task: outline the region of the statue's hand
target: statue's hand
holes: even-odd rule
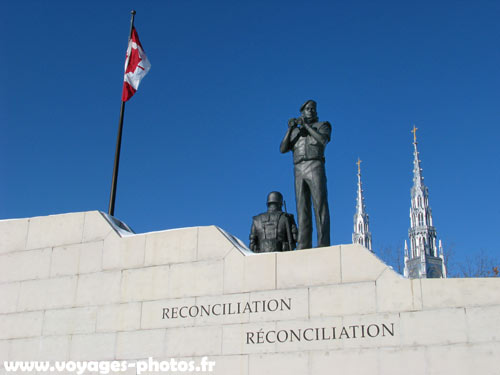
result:
[[[296,118],[291,118],[288,122],[288,127],[291,128],[296,127],[298,125],[297,120]]]

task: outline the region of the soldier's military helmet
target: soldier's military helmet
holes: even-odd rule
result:
[[[271,203],[276,203],[280,205],[284,204],[283,203],[283,197],[281,193],[276,191],[272,191],[274,192],[269,193],[267,199],[267,203],[268,207]]]

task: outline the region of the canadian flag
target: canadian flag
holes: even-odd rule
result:
[[[125,102],[129,100],[136,92],[139,86],[140,82],[150,69],[151,65],[143,49],[136,31],[135,27],[133,27],[131,37],[129,41],[126,57],[125,65],[124,84],[122,94],[122,101]]]

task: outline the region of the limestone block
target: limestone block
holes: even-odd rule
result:
[[[169,266],[156,266],[137,269],[132,269],[123,271],[121,290],[121,299],[123,302],[134,301],[143,301],[159,299],[168,297],[168,292],[170,268]]]
[[[0,340],[0,359],[6,360],[10,360],[10,346],[11,340]],[[1,362],[0,360],[0,369],[2,368],[3,364],[2,360]]]
[[[376,312],[376,293],[375,282],[365,282],[317,287],[313,287],[309,289],[310,297],[310,303],[309,308],[311,317],[324,316],[334,316],[354,314],[368,314]]]
[[[52,215],[48,216],[31,218],[29,221],[28,235],[26,249],[34,249],[48,247],[52,247],[71,244],[81,243],[83,235],[84,213],[71,213],[60,215]]]
[[[122,269],[138,267],[144,265],[144,255],[146,239],[146,235],[137,235],[120,238],[113,232],[112,232],[105,238],[103,248],[103,269]]]
[[[232,243],[214,226],[208,226],[204,227],[198,227],[198,241],[197,260],[201,260],[220,259],[225,257],[233,247]]]
[[[250,302],[249,293],[242,293],[238,294],[234,294],[221,296],[196,297],[196,305],[206,307],[211,313],[209,316],[201,314],[196,318],[195,323],[197,325],[229,324],[244,323],[249,322],[251,313],[247,310],[244,314],[246,304]],[[214,315],[213,312],[220,315]]]
[[[186,228],[150,233],[146,235],[145,265],[160,265],[183,262],[190,262],[196,260],[196,256],[198,240],[197,236],[198,228],[194,227],[192,228]]]
[[[24,338],[40,336],[42,331],[43,311],[37,311],[35,312],[30,312],[2,315],[0,322],[0,339]]]
[[[341,255],[342,261],[341,265],[342,269],[342,283],[376,280],[388,266],[379,259],[373,252],[358,244],[354,244],[352,245],[341,245]]]
[[[496,341],[496,342],[470,344],[466,346],[467,348],[467,365],[464,365],[463,369],[469,370],[466,374],[473,374],[479,372],[483,374],[498,374],[499,370],[499,364],[498,360],[500,357],[500,342]]]
[[[80,248],[79,267],[78,271],[80,274],[97,272],[102,270],[102,265],[103,247],[104,241],[93,242],[83,243]]]
[[[0,255],[0,283],[4,282],[35,279],[44,278],[49,277],[50,268],[50,264],[52,249],[50,248],[47,248],[38,250],[17,252]]]
[[[26,339],[17,339],[11,341],[11,360],[26,361],[63,361],[69,359],[70,341],[70,336],[50,336],[48,337],[41,337]]]
[[[423,307],[423,300],[422,295],[421,280],[423,279],[411,279],[412,286],[413,302],[415,309],[419,310],[424,308]]]
[[[71,339],[70,358],[72,360],[98,361],[101,360],[114,360],[114,355],[116,335],[115,333],[99,333],[97,334],[73,335]]]
[[[11,360],[16,361],[24,361],[35,360],[39,359],[40,345],[40,338],[17,339],[11,340],[10,345],[11,343],[10,356]]]
[[[426,309],[430,309],[444,307],[458,307],[462,305],[464,301],[463,296],[463,292],[460,287],[466,285],[460,281],[468,280],[469,281],[472,279],[427,279],[423,282],[420,280],[422,290],[423,308]]]
[[[495,341],[500,342],[500,306],[485,306],[481,307],[474,307],[466,308],[466,315],[468,335],[469,342],[480,342]]]
[[[222,353],[227,355],[232,354],[263,353],[276,352],[276,343],[272,343],[265,341],[265,337],[263,335],[268,331],[276,330],[276,322],[259,322],[256,323],[224,325],[222,335]],[[258,332],[263,332],[262,334],[258,336]],[[251,343],[253,339],[255,343]]]
[[[276,253],[265,253],[250,255],[246,256],[236,249],[232,249],[224,259],[224,294],[276,289]]]
[[[50,279],[23,281],[20,286],[17,311],[22,311],[48,309],[72,306],[74,303],[75,294],[77,282],[77,276],[65,277]]]
[[[119,304],[100,306],[97,312],[97,319],[96,330],[97,332],[104,331],[121,331],[136,330],[140,328],[141,316],[141,303],[127,303],[125,304]]]
[[[271,341],[278,341],[276,344],[276,352],[292,352],[299,351],[303,352],[315,350],[324,350],[339,349],[344,347],[344,339],[333,338],[332,327],[336,327],[336,335],[339,336],[343,324],[342,317],[330,317],[326,318],[316,318],[308,320],[284,321],[276,321],[276,338],[272,332],[267,338]],[[280,331],[285,331],[288,333],[280,333]]]
[[[146,330],[127,332],[120,332],[117,334],[116,351],[116,359],[136,359],[152,357],[155,359],[163,355],[165,343],[165,330],[160,329],[158,330]]]
[[[121,271],[112,271],[110,272],[104,272],[81,275],[78,278],[78,282],[76,298],[76,304],[79,306],[87,306],[109,304],[119,302],[120,298],[120,291]]]
[[[428,373],[426,367],[425,347],[420,347],[406,347],[380,348],[379,351],[380,358],[379,365],[381,375],[399,375],[403,374],[408,375],[420,375]]]
[[[277,374],[300,375],[308,374],[309,365],[308,364],[308,352],[298,352],[296,353],[259,354],[253,354],[249,356],[249,375],[273,375]]]
[[[20,286],[19,282],[12,283],[0,284],[0,314],[7,313],[15,312],[17,304]]]
[[[468,366],[466,358],[469,356],[468,349],[465,345],[456,345],[452,347],[447,346],[443,347],[443,346],[432,347],[427,349],[427,360],[426,364],[427,370],[427,374],[439,375],[444,374],[472,374],[468,370]]]
[[[27,239],[29,219],[18,219],[14,220],[0,220],[0,254],[21,250],[24,250],[26,243]]]
[[[99,211],[90,211],[84,213],[83,242],[93,242],[97,241],[102,240],[108,236],[110,232],[113,232],[118,238],[118,236],[111,226]]]
[[[45,314],[43,326],[43,333],[45,336],[50,335],[59,335],[78,334],[91,333],[95,332],[97,311],[97,307],[81,307],[79,308],[75,308],[51,310],[46,311]]]
[[[401,342],[403,346],[426,345],[436,345],[461,343],[466,342],[467,338],[465,311],[463,308],[452,308],[448,309],[413,312],[404,312],[400,314],[401,320]]]
[[[50,276],[53,277],[68,275],[76,275],[78,272],[79,264],[79,260],[81,244],[71,245],[53,248],[52,255],[50,272]]]
[[[300,319],[307,319],[309,316],[309,295],[307,287],[300,289],[293,289],[258,292],[254,292],[250,293],[250,300],[252,305],[257,305],[258,312],[250,314],[250,321],[265,321],[274,320],[278,321]]]
[[[422,309],[421,300],[419,297],[420,293],[420,284],[413,283],[411,279],[406,279],[398,275],[388,267],[376,281],[377,311],[381,312],[392,311],[412,311]]]
[[[178,327],[193,326],[195,323],[195,318],[188,317],[184,318],[179,315],[179,309],[185,306],[190,307],[195,305],[196,301],[194,297],[189,298],[171,299],[155,301],[147,301],[142,303],[141,324],[141,329]],[[166,309],[166,315],[164,315],[164,309]]]
[[[498,374],[498,359],[500,355],[500,344],[496,341],[495,343],[473,344],[464,344],[449,346],[440,346],[430,347],[426,349],[427,367],[427,373],[431,375],[444,374],[451,374],[466,375],[478,373],[481,374]]]
[[[500,304],[500,294],[498,291],[500,287],[500,279],[496,278],[449,278],[445,279],[420,279],[423,297],[423,305],[424,309],[430,309],[444,307],[455,307]]]
[[[167,329],[166,334],[166,355],[170,357],[193,356],[207,355],[208,356],[222,354],[222,327],[218,326],[201,326],[199,327],[193,327],[171,328]]]
[[[341,282],[340,259],[341,250],[340,246],[327,247],[288,252],[277,253],[277,288],[290,288],[313,285],[336,284]]]
[[[361,374],[382,375],[378,370],[378,353],[376,349],[346,349],[344,350],[320,351],[310,352],[310,368],[308,374],[315,375],[331,375],[332,373],[346,375],[357,375]]]
[[[202,296],[218,294],[222,294],[223,290],[223,263],[220,259],[219,261],[201,261],[190,263],[184,263],[172,264],[170,267],[169,292],[169,296],[173,298],[196,296]]]

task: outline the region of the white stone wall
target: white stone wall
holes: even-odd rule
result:
[[[165,360],[171,358],[200,360],[204,355],[217,362],[214,373],[231,375],[298,374],[316,375],[329,374],[500,374],[500,279],[437,279],[407,280],[396,274],[369,251],[358,245],[342,245],[325,248],[270,254],[250,254],[240,251],[214,226],[172,230],[121,237],[97,211],[0,222],[0,375],[5,373],[3,360],[131,360],[146,359]],[[179,308],[197,306],[217,306],[218,313],[224,308],[283,299],[291,305],[280,310],[202,315],[179,317]],[[336,338],[332,339],[332,327],[336,327]],[[164,309],[168,309],[170,317],[165,319]],[[299,340],[291,332],[303,334]],[[380,331],[384,324],[390,331]],[[340,334],[345,326],[347,334]]]

